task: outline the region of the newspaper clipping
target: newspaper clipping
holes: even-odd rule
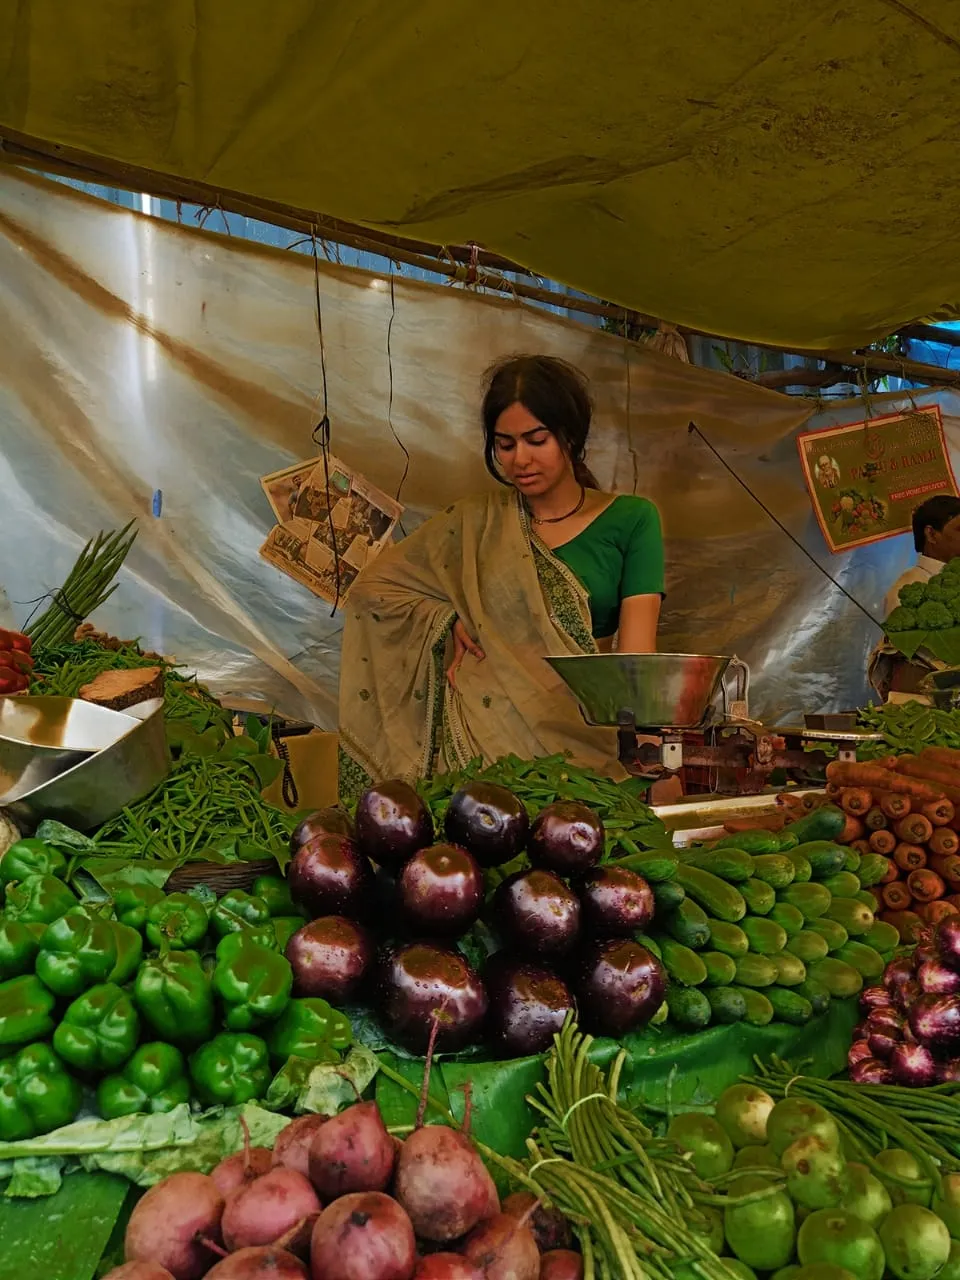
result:
[[[330,604],[342,605],[360,570],[384,548],[403,512],[402,506],[330,454],[325,458],[313,458],[261,478],[262,487],[279,523],[272,529],[259,553],[264,559]],[[339,591],[338,595],[336,557],[339,557]]]

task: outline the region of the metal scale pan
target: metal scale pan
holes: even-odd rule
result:
[[[634,730],[697,729],[705,724],[729,666],[739,661],[728,656],[654,653],[638,655],[624,654],[594,654],[546,658],[578,700],[584,719],[591,725]]]

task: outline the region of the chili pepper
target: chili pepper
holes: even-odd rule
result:
[[[228,935],[217,948],[217,961],[213,977],[213,987],[224,1003],[224,1024],[230,1031],[248,1031],[261,1022],[273,1020],[280,1016],[289,1001],[293,979],[292,968],[284,956],[257,943],[245,931]]]
[[[267,1042],[272,1056],[282,1062],[292,1056],[317,1061],[336,1062],[341,1051],[352,1043],[352,1029],[349,1019],[320,998],[292,999],[268,1033]]]
[[[255,881],[253,887],[253,895],[265,902],[272,917],[283,917],[297,915],[298,909],[292,899],[288,883],[282,876],[260,876]]]
[[[0,982],[23,974],[32,973],[40,944],[40,940],[47,926],[40,924],[27,925],[17,920],[0,918]]]
[[[189,1101],[191,1091],[183,1053],[174,1046],[160,1041],[139,1046],[119,1074],[107,1076],[100,1083],[97,1090],[97,1105],[102,1117],[106,1120],[137,1113],[155,1113],[168,1112],[178,1105]]]
[[[67,1071],[55,1052],[45,1043],[29,1044],[13,1056],[0,1062],[0,1140],[8,1142],[29,1139],[52,1131],[72,1122],[80,1109],[83,1094],[80,1085]]]
[[[170,951],[147,959],[139,967],[134,986],[134,1000],[140,1012],[155,1033],[166,1041],[177,1044],[197,1044],[211,1037],[214,1026],[214,1004],[210,981],[196,951]]]
[[[53,1035],[53,1048],[66,1063],[88,1074],[100,1074],[118,1069],[133,1053],[139,1034],[139,1017],[131,999],[123,989],[114,983],[104,983],[93,986],[69,1005]]]
[[[113,898],[114,911],[119,922],[142,933],[146,925],[149,909],[166,898],[163,890],[151,884],[121,886],[115,891]]]
[[[248,1034],[221,1033],[197,1049],[189,1060],[190,1073],[197,1095],[205,1104],[235,1106],[263,1096],[271,1077],[267,1045],[260,1037]]]
[[[149,908],[145,927],[147,940],[156,948],[165,944],[175,950],[186,950],[201,942],[207,933],[208,923],[207,911],[201,902],[185,893],[169,894]]]
[[[19,1046],[46,1038],[54,1029],[53,1011],[55,1006],[55,998],[47,988],[31,973],[0,983],[0,1047]]]
[[[232,933],[254,926],[265,925],[270,921],[271,913],[267,903],[261,898],[237,889],[224,894],[219,900],[213,910],[210,920],[214,933],[220,938]]]
[[[54,922],[79,905],[76,896],[66,884],[50,875],[32,875],[21,881],[7,885],[5,912],[7,918],[17,920],[25,924]]]
[[[136,970],[142,953],[142,940],[135,930],[91,913],[86,907],[76,907],[47,928],[42,938],[36,961],[36,973],[43,983],[59,997],[74,998],[93,985],[106,982],[127,982]]]
[[[62,878],[67,869],[67,861],[59,850],[36,838],[26,838],[18,841],[8,848],[0,860],[0,881],[5,885],[11,882],[22,881],[33,875],[38,875]]]

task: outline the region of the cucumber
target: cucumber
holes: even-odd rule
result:
[[[653,954],[656,959],[662,961],[662,957],[661,942],[645,934],[637,932],[633,936],[635,941]]]
[[[794,955],[787,951],[771,957],[778,970],[777,986],[794,987],[805,981],[807,975],[805,963]]]
[[[755,915],[767,915],[772,909],[776,902],[776,891],[762,880],[752,878],[739,886],[739,890],[747,905],[750,912]]]
[[[685,890],[678,884],[671,880],[651,884],[654,896],[657,913],[666,912],[678,906],[686,897]]]
[[[826,988],[834,998],[844,998],[858,994],[863,986],[862,976],[855,968],[832,955],[808,965],[808,977]]]
[[[813,878],[818,880],[843,870],[846,862],[846,849],[830,841],[821,840],[804,843],[798,846],[798,851],[810,862]]]
[[[750,950],[756,954],[772,956],[782,951],[788,942],[788,935],[782,927],[768,918],[749,916],[742,922],[741,926],[746,934],[750,945]]]
[[[820,884],[813,882],[807,883],[795,883],[778,892],[777,899],[797,908],[808,922],[825,914],[831,906],[832,894]]]
[[[824,914],[827,918],[841,924],[852,938],[867,934],[875,921],[874,911],[855,899],[834,898]]]
[[[755,856],[753,860],[753,873],[754,877],[763,881],[775,889],[781,889],[792,883],[795,878],[796,871],[792,860],[784,855],[774,853]]]
[[[750,953],[736,960],[736,984],[742,986],[766,988],[774,984],[779,976],[779,969],[772,959],[768,957]]]
[[[666,1001],[670,1017],[677,1026],[686,1030],[699,1030],[709,1025],[712,1017],[711,1005],[702,991],[695,987],[671,987],[667,993]]]
[[[874,914],[879,908],[876,898],[869,890],[861,889],[855,896],[856,900],[862,903],[870,909]]]
[[[698,904],[689,898],[685,898],[676,908],[666,913],[663,922],[666,932],[675,940],[693,949],[704,948],[710,941],[710,928],[707,915]]]
[[[685,859],[686,863],[703,869],[732,884],[736,884],[749,879],[753,872],[753,859],[751,855],[738,849],[730,848],[699,852]]]
[[[885,960],[871,945],[851,939],[835,953],[837,959],[857,970],[864,979],[873,981],[881,977],[885,968]]]
[[[727,986],[734,982],[736,973],[736,962],[731,956],[719,951],[706,951],[701,953],[699,957],[705,965],[707,974],[705,986]]]
[[[791,990],[802,996],[810,1002],[815,1016],[825,1012],[829,1006],[831,998],[829,990],[821,983],[808,976],[806,980]]]
[[[684,986],[698,986],[705,982],[707,975],[707,970],[703,961],[695,951],[672,938],[666,937],[661,942],[662,962],[669,976],[674,982]]]
[[[710,935],[710,946],[715,950],[728,955],[735,959],[747,954],[749,950],[749,940],[741,928],[737,925],[726,922],[709,919]]]
[[[749,831],[741,832],[728,835],[720,839],[711,847],[715,849],[732,848],[752,854],[765,854],[779,852],[780,840],[779,834],[765,829],[756,829]]]
[[[666,853],[662,850],[644,850],[637,853],[615,859],[612,864],[634,871],[648,881],[651,885],[672,880],[675,876],[680,859],[674,854]]]
[[[829,949],[826,939],[820,934],[812,930],[803,930],[787,941],[786,950],[806,964],[826,957]]]
[[[861,891],[861,885],[857,876],[849,871],[843,870],[821,880],[824,887],[828,889],[834,898],[854,899]]]
[[[861,864],[861,856],[859,852],[851,847],[845,845],[846,853],[844,868],[847,872],[857,873]]]
[[[783,987],[773,987],[766,993],[773,1007],[775,1019],[793,1025],[803,1025],[811,1020],[813,1014],[813,1007],[810,1001],[800,995],[794,990],[790,990]]]
[[[786,855],[790,859],[794,866],[795,872],[794,881],[804,883],[809,882],[812,878],[812,868],[808,859],[797,849],[792,849]]]
[[[770,913],[768,918],[778,924],[785,930],[789,937],[794,937],[803,931],[805,924],[803,915],[797,908],[785,903],[777,902]]]
[[[881,882],[889,871],[889,859],[881,854],[871,853],[863,856],[857,874],[858,880],[863,888],[868,888]]]
[[[839,807],[832,805],[823,805],[784,827],[784,833],[794,833],[801,844],[812,841],[831,841],[841,834],[846,824],[846,815]]]
[[[743,897],[737,889],[710,872],[689,864],[681,864],[678,870],[676,880],[684,889],[689,897],[697,902],[715,918],[735,923],[745,916],[747,907]]]
[[[731,989],[742,996],[745,1006],[745,1015],[743,1020],[750,1025],[757,1026],[764,1026],[769,1024],[774,1016],[774,1008],[767,996],[760,990],[747,987],[736,987]]]
[[[846,943],[849,937],[846,929],[835,921],[821,917],[808,923],[807,928],[821,935],[826,940],[829,951],[833,953]]]
[[[746,1004],[743,996],[734,986],[705,988],[705,995],[710,1004],[713,1021],[723,1024],[737,1023],[743,1020],[746,1014]]]
[[[862,942],[872,947],[884,957],[888,957],[899,945],[899,933],[894,926],[882,920],[876,920],[869,932],[861,937]]]
[[[779,834],[779,852],[788,854],[794,850],[800,843],[798,836],[794,832],[784,829]]]

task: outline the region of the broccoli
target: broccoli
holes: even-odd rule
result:
[[[954,579],[960,579],[960,558],[955,558],[945,564],[944,568],[940,572],[939,577],[948,577]]]
[[[950,610],[954,621],[954,625],[960,625],[960,594],[945,602],[947,606]]]
[[[894,608],[884,624],[884,630],[888,632],[902,632],[916,629],[917,625],[916,612],[902,605]]]
[[[921,582],[915,582],[904,585],[900,590],[899,595],[900,604],[908,609],[916,609],[926,600],[926,583]]]
[[[940,630],[949,628],[953,626],[953,617],[951,611],[943,602],[936,600],[927,600],[916,612],[916,623],[918,628],[925,630]]]
[[[941,602],[945,599],[948,589],[945,583],[938,577],[932,579],[926,584],[925,591],[925,601],[936,601]]]

